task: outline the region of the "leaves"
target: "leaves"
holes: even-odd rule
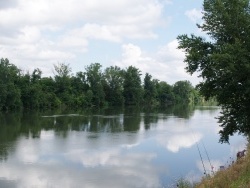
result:
[[[141,80],[140,76],[141,76],[140,70],[135,67],[131,66],[129,66],[125,72],[124,82],[123,89],[124,87],[123,94],[125,100],[125,104],[130,105],[137,105],[141,102],[142,96],[142,91]]]
[[[86,67],[84,72],[81,71],[76,73],[75,75],[71,75],[71,69],[69,65],[63,64],[55,65],[55,71],[58,73],[53,77],[43,77],[42,72],[39,68],[35,69],[31,74],[28,72],[24,74],[14,65],[10,64],[8,59],[2,59],[0,66],[0,110],[7,110],[20,108],[31,109],[41,109],[61,107],[75,108],[92,107],[100,107],[108,105],[114,106],[117,105],[138,105],[157,106],[161,105],[164,106],[173,104],[176,102],[194,102],[194,99],[180,100],[174,100],[177,98],[186,98],[182,96],[193,96],[193,93],[196,93],[194,88],[187,81],[188,90],[185,84],[179,84],[181,81],[172,86],[163,81],[161,82],[152,78],[152,77],[148,72],[144,78],[144,83],[141,82],[141,72],[138,68],[131,66],[124,70],[116,66],[107,67],[103,72],[102,65],[98,63],[93,63]],[[173,92],[173,86],[176,90],[176,85],[179,85],[177,89],[182,90],[182,94]]]
[[[198,36],[192,35],[190,37],[186,35],[181,35],[177,37],[179,44],[178,48],[184,50],[186,54],[185,60],[187,73],[188,71],[191,75],[195,72],[200,72],[199,76],[203,78],[203,80],[197,87],[200,91],[207,99],[214,96],[222,107],[222,114],[219,118],[219,123],[221,123],[222,131],[220,131],[221,137],[220,142],[229,142],[229,136],[237,132],[244,134],[248,134],[250,130],[250,109],[248,108],[250,101],[249,89],[250,61],[250,35],[250,11],[249,0],[204,0],[203,7],[203,24],[197,26],[211,38],[206,40]]]

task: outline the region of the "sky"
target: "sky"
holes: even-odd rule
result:
[[[88,0],[0,0],[0,58],[8,58],[10,62],[25,72],[32,73],[34,69],[39,68],[42,72],[42,76],[53,76],[54,65],[60,63],[69,64],[73,74],[80,71],[84,72],[86,67],[92,63],[100,63],[103,70],[110,66],[118,66],[122,68],[126,68],[131,65],[139,69],[142,74],[142,80],[145,73],[151,74],[153,78],[161,81],[165,81],[170,84],[183,80],[189,80],[194,86],[202,80],[196,76],[199,74],[188,75],[185,70],[185,64],[183,61],[186,55],[182,51],[177,49],[178,44],[176,37],[181,34],[189,34],[202,35],[201,31],[197,28],[196,23],[201,23],[203,0]]]

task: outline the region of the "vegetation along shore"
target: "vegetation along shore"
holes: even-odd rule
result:
[[[74,76],[71,72],[71,69],[69,65],[62,63],[54,64],[54,77],[43,77],[41,71],[38,67],[31,73],[25,72],[7,60],[2,58],[0,64],[0,94],[1,98],[0,103],[0,110],[5,111],[19,109],[51,109],[59,107],[75,108],[96,107],[112,106],[135,105],[158,106],[165,106],[178,103],[191,104],[204,103],[204,98],[199,94],[198,90],[193,87],[189,81],[179,81],[172,85],[164,81],[160,81],[152,78],[150,74],[146,73],[142,82],[141,77],[141,71],[134,66],[130,66],[126,69],[122,69],[117,66],[111,66],[102,71],[102,65],[98,63],[94,63],[87,66],[85,70],[77,72]]]

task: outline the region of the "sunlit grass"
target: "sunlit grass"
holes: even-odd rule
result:
[[[214,176],[212,177],[206,177],[202,178],[201,182],[194,187],[199,188],[250,188],[250,152],[247,152],[246,156],[245,157],[238,160],[233,164],[229,167],[227,169],[216,172]],[[248,144],[248,150],[246,151],[249,151],[250,147]]]

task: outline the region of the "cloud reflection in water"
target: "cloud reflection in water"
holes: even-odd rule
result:
[[[156,157],[156,154],[152,153],[130,152],[131,145],[111,148],[82,149],[80,148],[72,150],[66,146],[63,152],[59,153],[57,151],[45,153],[44,140],[53,148],[57,145],[56,141],[50,137],[45,136],[44,138],[49,138],[51,139],[42,139],[32,144],[30,139],[23,138],[19,140],[16,153],[17,158],[13,156],[9,157],[7,162],[1,164],[0,177],[4,177],[9,180],[15,180],[16,184],[16,187],[67,187],[100,187],[101,184],[104,187],[157,187],[161,185],[157,174],[157,168],[150,161]],[[71,136],[75,138],[74,133],[67,138],[68,142],[72,142]],[[78,138],[83,144],[85,139]],[[46,131],[41,134],[46,135]]]
[[[10,184],[14,187],[20,188],[27,187],[48,187],[52,188],[63,187],[65,188],[84,187],[161,187],[172,182],[172,177],[181,175],[186,178],[191,180],[199,178],[203,173],[202,165],[195,144],[204,141],[206,145],[212,164],[216,166],[223,164],[224,156],[230,154],[229,146],[217,146],[218,136],[214,132],[217,128],[215,120],[206,113],[201,113],[196,111],[193,117],[189,119],[180,118],[171,116],[153,114],[141,116],[137,114],[135,119],[133,116],[105,117],[98,116],[98,121],[92,120],[88,130],[84,129],[84,125],[88,122],[85,117],[81,117],[85,122],[79,125],[76,120],[74,125],[70,118],[77,120],[75,117],[68,118],[66,122],[62,119],[58,119],[58,125],[54,129],[46,130],[39,130],[39,137],[34,138],[31,136],[18,136],[11,153],[9,153],[6,161],[0,162],[0,185]],[[209,169],[209,162],[206,158],[203,150],[204,163],[207,169]],[[63,129],[62,125],[67,128],[72,124],[71,129]],[[240,141],[234,151],[241,146]],[[49,122],[51,119],[44,119]],[[117,122],[120,127],[116,127]],[[53,118],[51,121],[53,126]],[[131,128],[130,124],[134,124]]]

